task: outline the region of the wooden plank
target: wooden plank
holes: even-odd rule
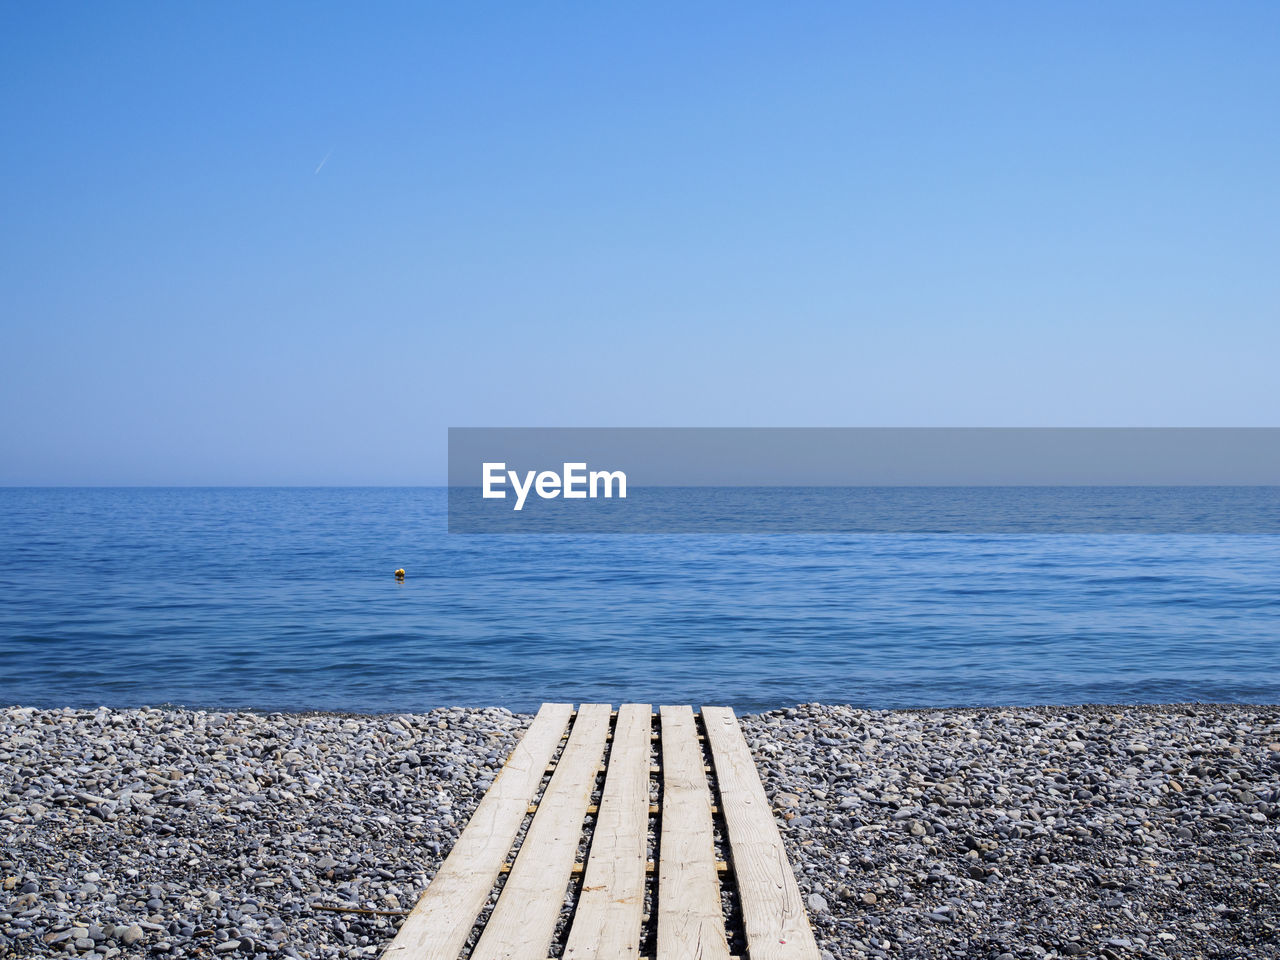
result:
[[[660,707],[663,781],[662,822],[659,857],[657,960],[727,960],[729,954],[714,853],[711,797],[696,736],[693,713],[689,706],[666,706]]]
[[[576,857],[587,807],[596,781],[612,716],[609,704],[582,704],[556,771],[547,787],[497,903],[471,956],[485,960],[546,960]]]
[[[537,796],[545,767],[554,755],[573,708],[571,704],[544,704],[482,800],[442,866],[382,956],[391,960],[456,960],[488,898],[526,814],[527,807]]]
[[[584,882],[564,954],[565,960],[624,960],[638,957],[641,931],[647,860],[647,843],[649,804],[649,758],[652,711],[651,705],[626,704],[619,708],[606,780],[586,867]]]
[[[757,770],[732,708],[703,706],[702,711],[719,786],[720,800],[728,831],[731,858],[740,896],[750,960],[818,960],[820,955],[805,912],[803,900]]]

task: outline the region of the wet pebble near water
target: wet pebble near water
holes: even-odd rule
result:
[[[1278,957],[1280,948],[1280,709],[1261,707],[1103,707],[983,710],[877,711],[810,705],[741,719],[778,819],[820,947],[830,958],[857,958]],[[79,711],[0,709],[0,956],[310,958],[377,956],[432,876],[530,719],[501,710],[440,710],[412,716],[269,715],[156,709]],[[393,915],[326,912],[321,905],[356,906]]]

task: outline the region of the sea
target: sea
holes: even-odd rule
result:
[[[813,533],[450,534],[446,488],[0,488],[0,704],[76,708],[161,705],[266,711],[413,712],[444,706],[499,706],[526,712],[544,701],[726,704],[748,712],[819,701],[870,708],[1198,702],[1280,703],[1280,535],[1246,533]]]

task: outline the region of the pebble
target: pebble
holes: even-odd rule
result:
[[[1253,958],[1280,954],[1280,708],[1191,706],[882,711],[816,704],[742,717],[824,960],[968,958],[999,960],[1064,957]],[[394,936],[399,917],[325,913],[312,904],[340,904],[381,911],[415,903],[530,720],[503,710],[439,710],[413,716],[331,716],[172,710],[0,710],[0,956],[78,955],[83,957],[376,958]]]
[[[740,718],[767,792],[787,826],[782,833],[821,949],[842,960],[956,958],[999,960],[1064,957],[1256,958],[1280,953],[1280,750],[1280,707],[1193,705],[876,711],[812,704]],[[830,908],[815,910],[814,895]]]
[[[99,710],[0,708],[0,956],[67,954],[110,960],[118,956],[375,958],[394,935],[399,917],[332,914],[311,909],[314,902],[385,909],[417,900],[530,719],[502,709],[447,709],[395,717],[265,714],[165,709]],[[438,774],[448,764],[452,778]]]

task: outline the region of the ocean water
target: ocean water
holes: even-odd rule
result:
[[[544,700],[724,703],[749,711],[814,701],[875,707],[1191,701],[1280,702],[1280,536],[1099,534],[637,535],[449,535],[443,488],[8,489],[0,489],[0,703],[48,706],[172,704],[265,710],[416,711],[443,705],[501,705],[524,711]]]

